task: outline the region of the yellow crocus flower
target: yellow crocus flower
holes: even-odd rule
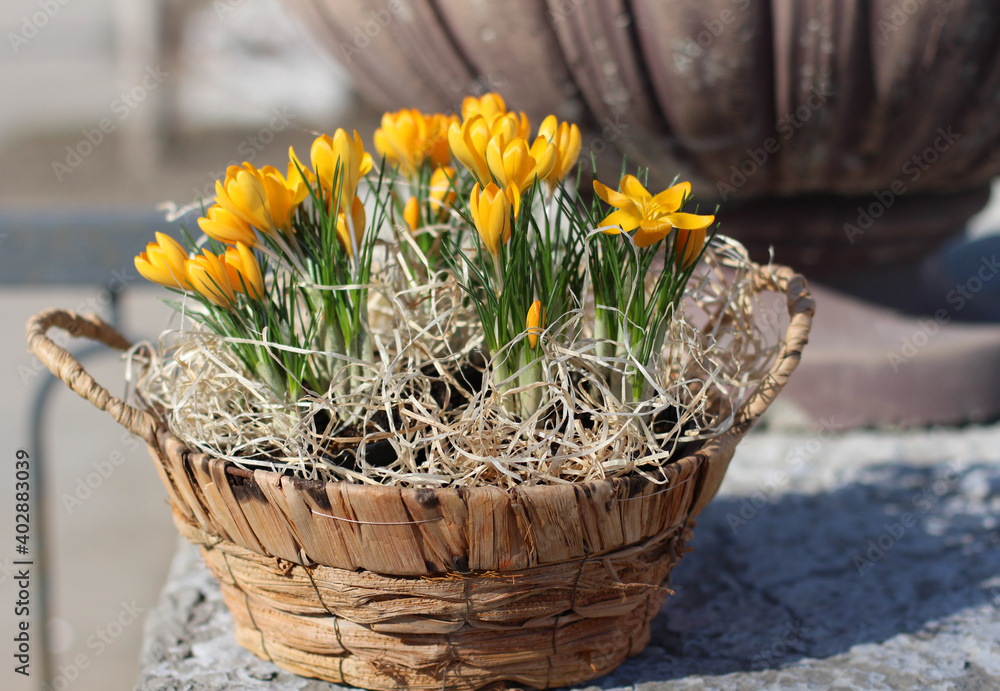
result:
[[[311,146],[310,155],[313,170],[306,173],[306,178],[311,182],[318,185],[329,207],[339,197],[339,212],[353,208],[358,186],[360,179],[372,169],[373,163],[370,153],[365,152],[362,139],[355,129],[352,138],[342,129],[337,129],[332,137],[325,134],[316,138]],[[307,171],[295,154],[294,149],[290,148],[290,158],[293,166]],[[337,189],[333,188],[337,181]]]
[[[450,128],[448,134],[449,145],[453,154],[476,178],[480,182],[488,182],[491,178],[485,156],[486,147],[492,135],[490,127],[486,120],[478,114],[460,124],[454,122]]]
[[[235,301],[235,294],[224,260],[204,248],[203,254],[195,256],[187,260],[186,265],[187,274],[194,290],[207,299],[218,306],[228,308],[232,307]]]
[[[293,146],[289,146],[289,153],[288,173],[286,178],[289,184],[307,184],[314,192],[318,192],[317,182],[316,177],[310,169],[302,164],[295,153]]]
[[[411,231],[416,231],[420,226],[420,212],[419,203],[416,197],[410,196],[405,205],[403,214],[404,220]]]
[[[504,144],[519,137],[519,127],[516,119],[511,113],[497,118],[490,124],[482,115],[474,114],[471,118],[460,124],[453,122],[448,133],[450,147],[453,154],[476,178],[481,184],[486,184],[493,179],[486,156],[488,145],[493,138],[500,137]]]
[[[675,262],[682,269],[686,269],[697,259],[703,248],[706,240],[707,231],[707,227],[695,229],[687,229],[677,228],[677,236],[675,242]]]
[[[308,193],[307,187],[301,177],[297,175],[286,178],[278,170],[271,166],[265,166],[258,171],[258,176],[264,190],[267,210],[272,226],[288,233],[292,232],[292,218],[296,209],[305,199]]]
[[[440,166],[435,171],[431,177],[429,191],[429,200],[431,205],[438,207],[443,213],[454,203],[457,197],[457,193],[452,182],[455,178],[456,173],[455,168],[448,166]]]
[[[261,299],[264,295],[264,282],[259,264],[252,250],[245,243],[239,242],[234,246],[228,247],[222,259],[228,275],[230,284],[235,292],[244,292],[254,299]]]
[[[152,282],[169,287],[181,289],[190,289],[191,285],[188,279],[185,265],[189,255],[178,242],[168,235],[158,232],[155,235],[157,241],[148,244],[146,250],[135,257],[134,263],[137,270],[143,277]]]
[[[428,161],[435,165],[447,164],[451,156],[448,144],[448,130],[452,123],[457,121],[457,117],[440,114],[424,114],[415,109],[405,109],[392,113],[388,112],[383,115],[380,128],[374,132],[374,142],[376,150],[389,162],[398,166],[407,177],[415,176],[418,168]]]
[[[545,327],[545,313],[539,300],[535,300],[530,307],[527,313],[526,322],[526,329],[528,333],[528,342],[529,346],[533,351],[537,346],[538,336]]]
[[[354,197],[352,207],[351,220],[354,232],[353,241],[345,214],[341,211],[338,215],[336,232],[340,243],[350,257],[354,257],[354,248],[360,246],[365,231],[366,217],[365,207],[359,198]]]
[[[463,121],[466,121],[475,115],[482,115],[489,125],[499,116],[507,113],[507,109],[505,101],[499,93],[491,92],[480,97],[468,96],[463,99],[461,111]]]
[[[511,233],[511,210],[517,216],[520,204],[520,194],[517,186],[511,185],[502,190],[492,181],[483,189],[477,181],[470,195],[470,208],[473,222],[487,249],[494,257],[498,256],[502,245],[508,241]]]
[[[267,192],[258,172],[251,164],[245,162],[243,166],[231,166],[227,169],[225,180],[216,182],[216,203],[231,214],[263,232],[271,232],[273,225],[267,206]]]
[[[429,134],[425,144],[426,159],[434,166],[446,166],[451,160],[451,153],[448,143],[448,132],[452,124],[458,122],[457,116],[436,113],[426,116],[429,123],[428,130]]]
[[[530,147],[525,139],[518,137],[508,141],[502,133],[494,136],[489,142],[486,149],[486,158],[489,169],[493,177],[502,188],[512,184],[516,186],[522,194],[538,179],[544,179],[550,172],[556,161],[556,147],[543,137],[537,137]]]
[[[714,221],[714,215],[697,215],[678,211],[690,193],[690,183],[683,182],[661,192],[653,197],[634,176],[629,174],[622,177],[619,193],[594,180],[594,189],[600,198],[617,209],[602,220],[601,225],[619,227],[606,229],[605,233],[612,234],[637,230],[633,238],[637,247],[645,247],[654,244],[666,236],[675,227],[682,230],[694,230],[708,228]]]
[[[467,121],[476,115],[483,117],[491,129],[498,118],[505,117],[510,118],[516,126],[516,136],[527,138],[530,133],[530,123],[526,114],[522,112],[514,113],[508,111],[505,101],[499,93],[491,92],[479,97],[469,96],[462,100],[462,121]]]
[[[427,200],[423,210],[417,198],[412,196],[405,202],[403,216],[407,226],[413,231],[422,226],[421,217],[425,217],[427,223],[435,223],[440,222],[447,216],[449,207],[453,204],[457,197],[452,181],[455,175],[455,169],[448,166],[440,166],[434,172],[430,181]]]
[[[551,189],[556,187],[576,163],[579,156],[582,144],[581,135],[577,125],[566,122],[559,123],[554,115],[549,115],[541,124],[538,134],[554,145],[556,149],[556,161],[546,179]]]
[[[242,242],[252,247],[257,245],[258,239],[253,229],[246,221],[232,213],[222,206],[215,204],[208,209],[206,216],[198,219],[198,224],[201,230],[210,238],[226,244],[234,245],[238,242]]]

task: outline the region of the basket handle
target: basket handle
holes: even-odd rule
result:
[[[50,371],[70,388],[102,411],[106,411],[121,425],[144,440],[151,446],[157,446],[157,423],[151,415],[132,406],[111,394],[90,375],[72,354],[52,341],[46,334],[51,327],[59,327],[75,337],[88,338],[120,351],[128,350],[133,345],[111,326],[95,315],[82,315],[59,309],[51,309],[37,314],[27,322],[26,333],[29,349]]]
[[[774,290],[785,293],[787,297],[787,307],[790,318],[785,337],[770,373],[751,398],[742,406],[737,419],[737,427],[744,430],[748,429],[770,405],[785,386],[789,377],[799,364],[802,350],[807,343],[815,308],[815,302],[810,293],[806,279],[787,267],[777,266],[760,272],[757,277],[758,290]]]

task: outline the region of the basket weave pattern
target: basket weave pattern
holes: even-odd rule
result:
[[[603,557],[509,572],[445,576],[415,580],[319,566],[308,568],[286,563],[282,572],[271,559],[227,543],[185,525],[187,537],[199,545],[212,572],[220,582],[224,599],[234,618],[238,643],[262,657],[303,675],[386,689],[399,688],[401,679],[411,689],[475,688],[502,678],[543,689],[609,671],[644,648],[649,639],[649,624],[670,592],[660,586],[684,549],[683,534],[676,530],[640,546]]]
[[[650,622],[667,598],[669,573],[684,552],[696,516],[715,495],[738,441],[776,396],[795,367],[808,337],[814,305],[803,279],[787,268],[759,269],[759,289],[786,292],[791,319],[782,347],[765,382],[740,410],[731,429],[663,469],[667,482],[658,486],[637,476],[584,484],[526,486],[507,491],[492,487],[424,489],[306,481],[263,470],[248,471],[188,448],[153,417],[108,394],[68,352],[45,336],[53,325],[123,350],[129,343],[101,320],[56,310],[37,315],[27,324],[30,349],[64,382],[147,442],[169,496],[179,532],[201,548],[235,620],[237,641],[256,654],[298,674],[374,689],[476,689],[505,680],[541,688],[572,684],[607,673],[648,643]]]
[[[476,688],[503,679],[546,689],[605,674],[646,647],[651,620],[669,594],[664,585],[690,534],[690,517],[711,464],[727,462],[733,450],[716,444],[668,468],[669,483],[662,487],[636,477],[584,485],[532,486],[506,492],[491,488],[426,490],[301,481],[266,471],[243,471],[203,454],[192,453],[167,431],[160,431],[158,464],[172,496],[175,522],[184,536],[200,546],[233,615],[240,645],[299,674],[376,689]]]

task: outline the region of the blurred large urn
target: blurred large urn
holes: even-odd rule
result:
[[[598,154],[598,175],[612,182],[624,153],[632,164],[648,166],[656,184],[667,185],[677,174],[691,179],[703,205],[721,202],[724,231],[740,237],[759,258],[773,245],[778,259],[818,270],[850,264],[897,262],[918,258],[964,227],[966,220],[986,203],[990,178],[1000,170],[1000,4],[985,0],[430,0],[287,0],[332,54],[352,72],[358,89],[370,102],[386,109],[457,110],[464,94],[498,90],[513,108],[527,111],[535,124],[550,112],[585,125],[584,155]]]

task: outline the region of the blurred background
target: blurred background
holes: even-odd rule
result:
[[[139,281],[130,260],[158,230],[179,234],[166,215],[210,195],[229,164],[284,165],[290,144],[304,155],[317,131],[356,127],[369,147],[382,110],[408,107],[455,112],[465,94],[497,90],[536,124],[549,112],[579,122],[584,131],[583,159],[593,154],[606,181],[616,177],[623,154],[665,186],[676,174],[691,180],[702,204],[721,204],[722,229],[743,239],[758,260],[786,261],[813,279],[820,308],[808,353],[770,425],[834,429],[990,422],[1000,417],[1000,207],[992,180],[1000,170],[1000,10],[990,3],[787,0],[510,0],[36,0],[9,0],[0,9],[0,90],[0,311],[10,334],[3,339],[1,452],[8,457],[0,487],[12,487],[15,450],[44,460],[45,514],[49,556],[53,574],[48,605],[54,689],[131,688],[137,673],[142,613],[155,604],[177,541],[163,490],[145,449],[61,385],[44,390],[48,376],[23,346],[22,328],[29,316],[49,306],[100,312],[133,340],[153,340],[171,319],[158,290]],[[16,627],[12,491],[0,498],[0,572],[0,634]],[[123,392],[123,366],[108,350],[73,344],[86,367],[116,395]],[[4,662],[0,677],[11,691],[36,688]],[[39,621],[33,663],[41,664]]]

